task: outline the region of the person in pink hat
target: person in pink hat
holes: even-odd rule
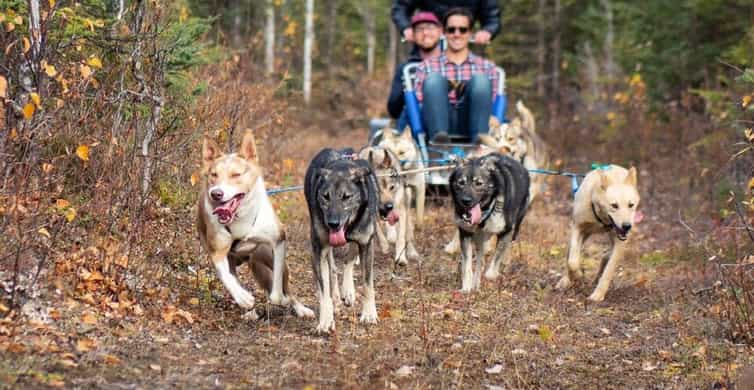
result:
[[[480,28],[474,33],[473,38],[474,42],[478,44],[485,44],[495,37],[499,31],[501,22],[500,19],[501,11],[497,0],[394,0],[391,9],[391,17],[398,30],[407,41],[415,41],[413,30],[410,25],[409,20],[412,14],[416,11],[426,11],[434,13],[437,16],[443,16],[452,8],[460,7],[468,9],[471,14],[473,19],[479,21]]]
[[[407,116],[404,109],[405,104],[402,79],[403,69],[408,63],[421,62],[429,58],[441,55],[439,44],[440,37],[442,33],[442,27],[438,18],[432,12],[418,12],[411,19],[411,24],[412,36],[418,50],[411,53],[407,61],[397,67],[393,79],[390,93],[388,98],[387,109],[391,117],[397,120],[397,129],[402,132],[408,124]]]

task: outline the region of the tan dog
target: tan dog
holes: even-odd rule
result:
[[[412,215],[410,206],[414,188],[408,185],[405,177],[391,175],[392,172],[401,172],[401,164],[397,156],[384,147],[366,147],[359,153],[359,157],[368,161],[377,176],[380,195],[380,201],[378,209],[380,220],[377,224],[377,237],[384,254],[389,252],[388,242],[395,244],[394,263],[399,266],[407,266],[408,260],[419,261],[420,257],[414,245],[414,219]]]
[[[396,155],[401,162],[401,166],[403,170],[411,170],[424,168],[424,163],[420,152],[411,134],[411,130],[407,127],[400,136],[397,134],[397,130],[386,128],[382,130],[382,138],[377,146],[379,146],[389,150]],[[426,183],[425,173],[421,172],[405,176],[406,184],[413,189],[411,201],[415,202],[416,210],[416,215],[415,224],[420,227],[422,225],[424,218]]]
[[[261,169],[257,163],[256,148],[252,132],[246,131],[239,153],[223,154],[218,146],[208,138],[204,140],[202,153],[204,185],[198,201],[197,227],[201,243],[208,253],[220,280],[238,305],[245,309],[253,309],[255,302],[254,296],[242,286],[236,276],[236,266],[248,260],[255,278],[269,295],[269,301],[274,304],[291,305],[299,317],[313,317],[314,313],[288,293],[288,272],[285,263],[285,235],[282,225],[278,219],[266,192]]]
[[[626,169],[615,164],[606,168],[593,170],[587,174],[575,195],[570,241],[567,263],[567,272],[560,280],[555,288],[566,289],[574,282],[581,279],[583,275],[581,268],[581,253],[583,244],[588,237],[596,233],[608,233],[613,244],[608,256],[602,260],[597,277],[597,286],[588,299],[599,302],[603,300],[613,278],[618,263],[623,256],[625,250],[629,232],[637,218],[637,209],[640,198],[637,187],[637,173],[635,168]]]
[[[547,145],[539,136],[536,131],[536,125],[534,117],[530,110],[520,101],[515,104],[519,115],[509,123],[500,124],[494,116],[490,120],[490,130],[489,135],[480,135],[480,142],[484,145],[499,153],[508,155],[522,163],[526,169],[547,169],[550,164]],[[530,191],[529,202],[531,203],[544,189],[546,175],[534,173]]]

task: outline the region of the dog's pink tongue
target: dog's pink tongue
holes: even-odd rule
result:
[[[394,210],[391,210],[387,217],[387,223],[388,221],[389,225],[393,225],[398,222],[400,218],[398,213]]]
[[[471,224],[475,225],[480,223],[481,219],[481,208],[479,204],[477,204],[470,210],[471,218]]]
[[[242,198],[243,198],[243,194],[239,194],[225,203],[217,207],[213,210],[213,214],[218,215],[219,222],[222,224],[227,224],[231,222],[239,205]]]
[[[329,242],[331,246],[339,247],[345,245],[347,242],[345,236],[345,230],[342,226],[339,230],[335,231],[330,231],[329,236]]]
[[[636,210],[638,211],[635,212],[633,224],[637,224],[643,221],[644,218],[644,214],[640,211]]]

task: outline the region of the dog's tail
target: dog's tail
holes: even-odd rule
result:
[[[522,119],[522,123],[524,128],[532,134],[536,134],[536,126],[534,117],[531,111],[519,100],[516,105],[517,110]]]

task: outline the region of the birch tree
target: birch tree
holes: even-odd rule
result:
[[[303,66],[303,88],[304,100],[307,105],[310,103],[311,97],[311,85],[312,49],[314,38],[313,18],[314,8],[314,0],[306,0],[305,23],[304,51],[303,58],[304,63]]]
[[[274,0],[267,0],[265,14],[266,18],[264,35],[265,39],[265,69],[267,74],[270,75],[274,72],[275,52],[275,13]]]

